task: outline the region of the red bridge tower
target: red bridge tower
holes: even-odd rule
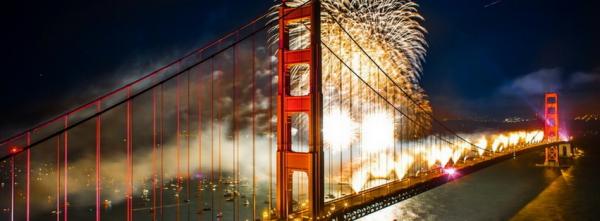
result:
[[[559,140],[559,129],[558,94],[556,93],[545,93],[544,119],[544,137],[545,141],[550,142],[554,142]],[[559,152],[557,146],[552,146],[545,149],[545,160],[544,164],[548,166],[559,166]]]
[[[323,179],[323,161],[321,137],[322,105],[321,80],[320,26],[320,5],[318,0],[312,1],[296,8],[286,6],[286,1],[282,1],[282,5],[279,11],[279,42],[278,59],[279,63],[278,70],[278,117],[277,182],[277,210],[280,219],[288,219],[290,213],[306,211],[313,217],[317,217],[324,202]],[[308,118],[307,125],[298,126],[308,128],[308,147],[307,151],[293,150],[292,127],[292,117],[304,114]],[[308,86],[308,93],[299,95],[290,93],[291,85],[290,69],[297,65],[308,66]],[[308,48],[302,49],[290,49],[289,26],[305,24],[310,30],[310,44]],[[299,190],[308,198],[304,208],[294,208],[292,199],[295,194],[293,184],[297,173],[304,174],[307,179],[307,189]],[[295,202],[300,204],[305,202]]]

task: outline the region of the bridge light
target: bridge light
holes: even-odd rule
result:
[[[450,176],[454,176],[456,173],[456,169],[454,168],[445,168],[444,171],[444,173],[449,175]]]
[[[19,147],[17,146],[13,146],[9,148],[9,153],[14,154],[15,154],[21,151]]]

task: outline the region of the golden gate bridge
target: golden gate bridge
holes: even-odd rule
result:
[[[332,8],[317,0],[281,4],[232,32],[139,79],[94,100],[0,142],[0,220],[214,220],[250,220],[298,219],[353,220],[443,184],[466,174],[527,151],[558,144],[557,102],[550,104],[552,113],[545,123],[545,138],[542,130],[473,134],[459,134],[434,117],[414,74],[406,73],[421,68],[411,64],[423,54],[410,55],[402,60],[398,54],[386,53],[386,44],[377,44],[377,37],[357,36],[361,29],[351,29]],[[408,4],[405,12],[415,12]]]

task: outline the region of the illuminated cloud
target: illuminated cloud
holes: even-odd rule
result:
[[[560,69],[556,68],[552,68],[550,69],[542,69],[517,78],[508,84],[503,86],[501,89],[501,93],[512,95],[519,95],[523,94],[528,95],[537,95],[542,94],[549,91],[559,91],[562,87],[562,80],[561,82],[562,73]]]

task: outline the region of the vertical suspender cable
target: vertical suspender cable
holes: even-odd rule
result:
[[[152,91],[152,211],[152,221],[156,221],[157,205],[157,180],[158,178],[156,162],[157,154],[157,124],[156,119],[157,115],[156,98],[156,88],[153,88]]]
[[[68,132],[66,129],[68,126],[68,119],[69,115],[64,116],[64,129],[65,127],[64,136],[64,220],[67,221],[68,219],[68,190]]]
[[[10,159],[10,166],[11,192],[11,204],[10,215],[11,221],[14,221],[15,201],[15,159],[16,155],[14,154],[13,154]],[[12,151],[14,150],[10,150],[8,151]],[[14,147],[9,147],[12,148]]]
[[[26,221],[30,221],[30,196],[31,170],[31,154],[30,149],[31,148],[27,148],[26,153],[26,181]],[[29,130],[26,135],[26,143],[27,147],[31,146],[31,133]]]
[[[218,176],[219,188],[222,189],[222,187],[220,184],[222,181],[222,115],[221,110],[222,112],[222,107],[221,96],[223,96],[222,89],[222,80],[224,73],[224,67],[220,66],[218,67],[220,70],[220,74],[216,75],[217,79],[217,92],[216,96],[217,102],[217,118],[216,116],[218,127]]]
[[[181,165],[180,153],[181,143],[181,127],[180,123],[181,119],[180,112],[181,112],[180,107],[180,76],[177,76],[176,79],[175,93],[176,99],[176,108],[175,106],[176,114],[176,154],[176,183],[176,209],[175,220],[180,221],[180,206],[181,190],[183,182],[182,183],[182,178],[180,169]]]
[[[162,84],[158,87],[160,87],[160,109],[159,113],[160,119],[160,170],[160,212],[161,220],[164,220],[164,209],[163,211],[164,205],[164,160],[164,130],[165,126],[164,113],[164,84]]]
[[[252,57],[251,55],[252,61],[252,161],[253,179],[252,190],[253,194],[252,198],[253,202],[253,220],[256,220],[256,152],[256,106],[256,84],[255,55],[256,57],[255,50],[255,34],[252,37]]]
[[[342,197],[342,179],[343,175],[342,168],[343,154],[343,150],[341,146],[338,146],[339,150],[340,160],[339,164],[339,168],[338,191],[338,197]],[[339,107],[339,114],[342,114],[343,110],[343,99],[345,99],[343,96],[343,80],[342,73],[340,73],[339,76],[339,87],[338,91]],[[342,49],[342,47],[340,47],[340,52]],[[330,150],[332,146],[330,144]]]
[[[273,86],[272,82],[275,75],[275,71],[273,69],[273,62],[269,58],[269,69],[270,73],[269,90],[269,116],[268,120],[269,128],[269,148],[268,153],[269,161],[268,159],[269,167],[268,165],[269,170],[268,174],[269,178],[268,197],[268,207],[269,218],[271,217],[272,201],[272,162],[273,142],[273,138],[275,135],[273,132],[273,126],[271,120],[273,116]],[[274,54],[271,47],[269,47],[270,55]]]
[[[96,163],[95,161],[96,165],[95,167],[96,171],[96,180],[95,178],[96,184],[96,207],[95,211],[96,221],[100,221],[100,203],[101,195],[100,197],[101,191],[100,187],[101,181],[100,183],[101,177],[100,175],[101,171],[100,163],[101,161],[101,118],[99,114],[96,118],[96,133],[95,138]],[[101,101],[98,101],[96,105],[96,113],[100,112],[101,108]]]
[[[202,110],[203,106],[202,103],[204,100],[202,95],[203,89],[201,82],[201,74],[198,74],[197,78],[197,91],[198,113],[197,125],[198,147],[198,174],[200,174],[198,183],[200,191],[199,192],[199,202],[203,202],[202,190],[204,185],[203,181],[205,178],[202,169],[202,114]],[[198,205],[201,206],[205,206],[203,205]]]
[[[239,184],[235,182],[238,180],[237,173],[237,164],[238,166],[237,157],[238,151],[236,150],[237,134],[237,119],[236,104],[237,106],[236,99],[236,77],[238,68],[237,67],[237,44],[233,46],[233,86],[232,84],[233,91],[233,95],[232,99],[233,103],[232,105],[233,113],[232,121],[233,131],[232,135],[233,137],[232,145],[233,155],[233,161],[232,159],[233,165],[233,179],[232,183],[236,186],[234,191],[239,192],[238,186]],[[238,206],[239,200],[234,200],[233,207],[233,216],[235,220],[239,220],[239,215]],[[240,36],[236,34],[236,40]],[[233,197],[236,197],[235,192],[234,192]]]
[[[187,83],[186,88],[187,86],[186,105],[186,113],[185,111],[186,117],[186,145],[187,153],[186,155],[187,159],[186,190],[186,194],[187,216],[189,220],[190,218],[190,192],[191,194],[190,185],[190,135],[191,137],[190,128],[190,76],[191,72],[188,72],[187,75],[187,80],[186,78]]]
[[[217,127],[218,131],[217,135],[218,143],[218,159],[217,163],[218,169],[218,179],[217,184],[219,192],[223,191],[222,178],[222,112],[221,114],[222,109],[221,96],[223,96],[222,89],[222,78],[224,74],[224,68],[221,64],[218,68],[220,69],[220,74],[214,76],[217,77],[216,81],[217,87],[216,96],[217,114],[216,118],[218,126]],[[222,197],[218,197],[219,203],[219,209],[222,213],[223,206],[223,202]]]
[[[211,103],[210,107],[211,111],[210,115],[211,115],[210,119],[211,135],[211,157],[210,180],[210,184],[212,185],[214,181],[214,76],[214,61],[215,57],[211,58],[211,69],[210,73],[211,93]],[[215,194],[210,194],[213,195]]]
[[[209,76],[210,76],[211,92],[211,102],[210,107],[211,111],[210,115],[211,139],[211,151],[210,158],[211,156],[210,179],[210,187],[211,191],[213,188],[214,183],[214,76],[214,57],[212,57],[211,60],[211,70]],[[214,191],[212,191],[211,192],[211,206],[214,207]],[[211,217],[214,217],[214,209],[211,209]]]
[[[126,114],[126,142],[127,176],[127,180],[126,178],[127,184],[127,196],[126,200],[127,208],[126,215],[127,213],[127,221],[132,221],[133,214],[132,207],[133,209],[132,203],[133,195],[132,197],[133,191],[133,180],[132,175],[133,171],[132,164],[132,122],[132,111],[131,90],[130,86],[127,91]]]
[[[60,136],[57,136],[56,151],[56,221],[60,221],[60,215],[61,211],[60,206],[60,173],[61,175],[60,168]]]

